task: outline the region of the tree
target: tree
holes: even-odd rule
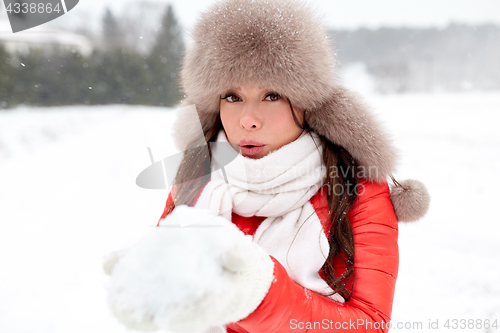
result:
[[[102,45],[105,50],[111,50],[119,48],[123,46],[123,35],[119,24],[109,8],[106,8],[105,14],[102,21]]]
[[[10,106],[11,95],[13,82],[15,76],[12,67],[8,64],[9,59],[9,55],[2,44],[0,44],[0,71],[1,75],[0,86],[0,109],[6,108]]]
[[[179,87],[179,75],[180,65],[184,50],[184,44],[182,30],[174,14],[173,7],[169,5],[161,21],[161,26],[154,45],[149,56],[149,72],[152,76],[152,85],[150,88],[151,100],[158,101],[158,105],[165,106],[172,106],[179,102],[181,95]]]

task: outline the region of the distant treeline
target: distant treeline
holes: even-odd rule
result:
[[[141,52],[122,43],[124,31],[118,20],[108,10],[103,18],[103,29],[99,46],[89,56],[83,56],[75,49],[54,48],[46,49],[32,49],[28,52],[8,53],[0,43],[0,108],[7,108],[22,104],[41,106],[80,104],[106,104],[115,103],[172,106],[179,102],[181,96],[178,84],[178,73],[184,46],[182,32],[173,13],[172,7],[169,5],[161,21],[161,25],[156,34],[156,38],[147,52]]]
[[[178,77],[184,47],[183,34],[171,7],[169,5],[161,18],[161,24],[149,33],[135,29],[140,24],[116,18],[108,9],[102,20],[102,33],[94,38],[95,48],[92,54],[84,56],[74,49],[55,48],[45,49],[33,49],[29,52],[8,53],[0,43],[0,109],[22,104],[42,106],[81,104],[138,104],[162,106],[173,106],[181,100]],[[443,29],[382,28],[374,30],[367,29],[331,31],[340,69],[354,63],[364,63],[368,72],[374,79],[376,90],[383,93],[482,90],[500,90],[500,27],[492,25],[473,26],[453,24]],[[148,36],[149,42],[140,49],[137,34]]]
[[[459,24],[452,24],[443,29],[432,28],[424,29],[394,28],[382,28],[374,30],[360,29],[353,31],[340,30],[331,32],[340,66],[346,66],[354,62],[361,62],[365,64],[369,73],[375,78],[376,88],[379,92],[440,91],[491,90],[500,90],[500,27],[493,25],[472,26]]]

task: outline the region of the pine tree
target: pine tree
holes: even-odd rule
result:
[[[123,46],[123,35],[119,24],[115,17],[109,8],[106,8],[105,14],[102,20],[102,45],[105,50],[112,50]]]
[[[184,50],[184,44],[182,30],[174,14],[173,7],[169,5],[161,21],[161,26],[154,45],[151,51],[149,59],[149,71],[152,76],[152,84],[149,91],[152,100],[157,101],[157,105],[166,106],[172,106],[179,102],[181,96],[178,81],[181,60]]]
[[[11,67],[8,63],[9,56],[6,50],[2,44],[0,44],[0,71],[1,75],[0,86],[0,110],[6,108],[10,106],[11,95],[12,89],[12,84],[14,79],[13,72]]]

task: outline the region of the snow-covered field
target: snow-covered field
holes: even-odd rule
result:
[[[0,112],[0,333],[127,332],[110,314],[106,302],[105,284],[107,280],[101,265],[103,256],[114,250],[130,245],[155,224],[162,212],[167,193],[161,190],[144,190],[135,185],[135,177],[150,164],[147,147],[151,147],[156,161],[176,152],[170,136],[171,126],[176,111],[170,109],[126,106],[36,108],[25,108]],[[400,225],[400,271],[395,298],[392,323],[408,329],[394,327],[392,331],[440,332],[444,331],[487,332],[500,331],[500,219],[496,211],[500,181],[500,93],[472,94],[369,96],[368,100],[393,135],[403,158],[396,178],[418,178],[427,185],[432,199],[429,214],[417,223]],[[474,319],[474,328],[452,329],[454,320]],[[499,328],[487,330],[483,327],[487,318],[492,323],[496,318]],[[429,322],[437,321],[440,329],[429,329]],[[449,318],[450,330],[443,326]]]

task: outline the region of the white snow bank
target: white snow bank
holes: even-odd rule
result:
[[[57,141],[63,140],[71,136],[80,135],[91,128],[95,125],[116,120],[123,113],[134,108],[127,106],[113,105],[111,106],[84,106],[62,107],[35,108],[23,106],[7,110],[0,110],[0,161],[21,155],[25,155],[38,150]]]
[[[67,107],[76,119],[74,130],[53,129],[58,135],[56,140],[45,139],[43,133],[27,148],[20,140],[21,126],[37,119],[30,131],[42,133],[35,125],[56,123],[50,111],[45,121],[41,115],[45,109],[22,112],[0,111],[0,136],[11,154],[0,159],[0,332],[19,333],[86,333],[94,331],[112,333],[128,332],[108,310],[105,287],[107,279],[101,268],[103,256],[117,249],[128,247],[155,225],[162,212],[167,195],[166,191],[145,190],[135,186],[135,178],[150,162],[147,147],[151,147],[156,161],[176,153],[170,134],[174,113],[158,108],[114,106],[97,108],[112,112],[95,116],[96,121],[83,120],[94,107]],[[432,196],[429,214],[419,222],[400,226],[400,268],[393,310],[393,323],[422,322],[422,329],[394,329],[390,332],[441,332],[446,319],[500,320],[500,222],[497,205],[500,182],[500,133],[497,129],[500,118],[500,93],[486,94],[448,94],[369,97],[369,102],[380,116],[402,152],[402,160],[396,175],[398,179],[415,178],[424,182]],[[428,322],[439,320],[440,330],[428,329]],[[484,328],[473,328],[466,332],[486,332]],[[4,135],[4,128],[13,134]]]

